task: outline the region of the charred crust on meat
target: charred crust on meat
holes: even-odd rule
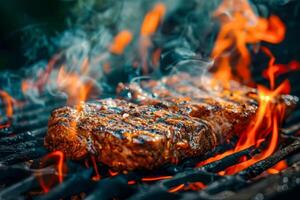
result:
[[[59,108],[53,111],[48,124],[49,129],[45,138],[45,146],[50,150],[62,150],[66,156],[72,159],[81,159],[90,155],[95,155],[99,161],[116,170],[152,169],[171,162],[176,163],[187,157],[200,156],[211,150],[216,146],[237,135],[247,127],[253,119],[258,109],[257,91],[234,82],[229,84],[228,88],[223,87],[222,84],[214,83],[208,78],[196,78],[183,73],[163,78],[159,81],[141,81],[140,83],[120,84],[117,91],[119,99],[105,99],[90,103],[84,103],[78,106]],[[299,99],[289,95],[282,95],[273,101],[286,104],[287,108],[286,112],[290,112]]]

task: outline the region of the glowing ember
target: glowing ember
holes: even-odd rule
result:
[[[129,185],[132,185],[136,183],[134,180],[130,180],[130,182],[129,180],[127,184]]]
[[[266,171],[271,174],[276,174],[283,170],[287,168],[288,166],[285,160],[281,160],[283,161],[278,162],[276,165]]]
[[[250,62],[250,54],[247,48],[247,44],[256,44],[262,41],[273,43],[279,43],[284,39],[285,31],[285,26],[281,20],[276,16],[272,16],[268,19],[261,18],[255,15],[247,0],[225,0],[216,11],[214,16],[221,18],[221,24],[222,26],[218,36],[214,47],[212,51],[212,58],[214,58],[216,62],[214,76],[219,79],[226,80],[230,80],[234,79],[245,82],[251,81],[251,76],[249,68]],[[225,15],[227,18],[223,19]]]
[[[81,102],[86,100],[93,85],[92,81],[87,80],[83,80],[83,75],[88,72],[86,72],[82,71],[82,73],[70,72],[66,72],[66,70],[62,67],[61,67],[58,74],[57,78],[57,82],[59,89],[67,93],[68,95],[68,103],[77,104],[77,105]]]
[[[149,48],[152,44],[150,38],[157,30],[159,26],[161,23],[166,11],[166,6],[162,3],[157,3],[152,10],[149,11],[146,15],[142,24],[140,32],[141,37],[139,47],[140,45],[140,53],[142,64],[143,74],[147,74],[148,72],[147,60],[149,56],[148,54],[148,50]],[[159,56],[161,52],[158,52],[153,54],[153,62],[155,67],[155,62],[157,62],[158,61],[157,56]]]
[[[196,190],[194,191],[200,190],[205,188],[207,186],[203,183],[198,181],[199,182],[195,182],[189,183],[187,187],[185,187],[185,190]]]
[[[145,177],[140,180],[144,181],[154,181],[168,179],[172,178],[172,176],[160,176],[156,177]]]
[[[123,53],[123,52],[126,47],[131,42],[132,38],[132,34],[131,32],[127,30],[124,30],[119,33],[118,34],[114,39],[114,40],[109,49],[110,49],[111,52],[119,55]]]
[[[170,193],[174,193],[179,191],[184,188],[185,185],[183,184],[181,184],[177,186],[170,189],[169,190]]]
[[[63,182],[63,174],[65,173],[64,170],[63,166],[64,162],[64,154],[60,151],[56,151],[49,154],[44,158],[42,160],[42,165],[43,165],[50,160],[55,159],[57,168],[57,174],[58,182],[61,183]],[[49,192],[49,191],[54,184],[55,180],[54,180],[52,175],[47,179],[39,174],[40,173],[36,173],[37,176],[39,181],[40,185],[45,193]]]
[[[288,165],[285,160],[283,160],[281,161],[266,171],[268,171],[268,173],[272,174],[276,174],[285,169],[289,166]]]
[[[264,69],[263,76],[266,78],[270,77],[270,74],[274,74],[275,77],[274,78],[278,77],[280,75],[294,71],[299,70],[300,70],[300,62],[296,61],[297,60],[292,61],[289,63],[285,65],[286,64],[275,64],[274,61],[274,56],[268,50],[264,48],[265,53],[271,58],[270,63],[272,60],[272,68],[269,68],[265,70]]]
[[[115,172],[109,169],[109,173],[111,176],[115,176],[119,174],[118,172]]]

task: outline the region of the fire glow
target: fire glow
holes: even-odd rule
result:
[[[41,162],[43,166],[46,162],[48,162],[54,159],[56,162],[57,171],[57,175],[58,183],[60,184],[62,183],[64,178],[64,174],[66,173],[64,166],[64,154],[60,151],[57,151],[53,152],[44,157]],[[49,191],[53,186],[55,182],[54,177],[56,176],[50,176],[46,178],[41,175],[39,174],[41,173],[36,173],[36,175],[39,181],[41,187],[45,193],[49,192]]]
[[[0,91],[0,97],[3,101],[5,105],[6,113],[6,117],[10,120],[12,118],[13,114],[13,105],[15,104],[16,100],[6,92],[1,90]],[[0,128],[10,127],[8,126],[10,126],[10,122],[5,123],[7,124],[0,124]]]
[[[251,60],[249,51],[247,45],[257,45],[262,41],[276,44],[282,41],[286,32],[284,23],[276,16],[272,15],[267,19],[261,18],[256,15],[249,4],[246,0],[224,0],[213,16],[220,18],[221,22],[221,29],[218,36],[211,54],[211,57],[216,61],[214,71],[212,75],[217,79],[226,80],[236,80],[248,84],[253,85],[250,69]],[[286,65],[275,63],[275,58],[271,51],[265,47],[260,47],[259,50],[269,57],[269,61],[267,69],[263,71],[263,76],[269,80],[269,88],[262,85],[256,85],[258,92],[256,98],[259,105],[257,114],[250,125],[240,136],[235,148],[210,158],[198,164],[197,168],[253,146],[256,148],[261,148],[260,144],[265,143],[267,144],[260,153],[249,159],[241,159],[239,163],[228,168],[221,172],[220,175],[234,174],[272,155],[276,150],[280,136],[279,130],[284,118],[286,110],[283,104],[273,102],[281,94],[288,94],[290,91],[290,84],[288,80],[283,81],[280,85],[276,86],[276,78],[280,75],[295,70],[300,70],[300,65],[298,61],[293,61]],[[90,73],[90,62],[88,58],[84,58],[79,71],[69,71],[67,67],[62,64],[57,71],[56,81],[59,90],[65,92],[68,96],[68,103],[77,105],[80,110],[80,103],[88,99],[94,84],[91,80],[86,80],[82,77]],[[150,37],[157,31],[161,23],[166,12],[166,8],[164,4],[158,2],[146,15],[142,23],[140,30],[139,50],[142,69],[146,75],[148,71],[147,61],[149,54],[148,50],[151,45]],[[49,77],[53,70],[54,66],[60,55],[56,55],[50,61],[45,70],[38,77],[36,82],[24,80],[21,87],[24,94],[33,89],[41,91],[49,81]],[[125,49],[133,40],[133,33],[128,30],[121,30],[114,38],[107,50],[111,53],[119,56],[124,53]],[[64,156],[62,152],[57,151],[49,154],[45,157],[44,161],[55,158],[57,169],[57,178],[59,183],[63,183],[63,168]],[[13,115],[13,105],[15,101],[8,93],[0,90],[0,96],[6,104],[6,116],[10,119]],[[200,190],[207,186],[201,182],[195,182],[186,187],[181,184],[170,189],[169,192],[172,193],[185,189],[194,190]],[[95,156],[91,156],[91,160],[94,170],[94,175],[91,180],[98,181],[102,178],[99,172]],[[141,182],[150,182],[173,178],[171,176],[142,177]],[[277,173],[281,170],[287,167],[286,161],[282,161],[272,168],[267,171],[270,173]],[[48,183],[43,177],[39,177],[40,184],[44,192],[48,192],[54,183]],[[158,66],[160,54],[160,49],[158,49],[152,55],[153,63]],[[120,172],[109,171],[110,176],[116,176]],[[224,15],[229,9],[231,13],[229,17]],[[127,184],[135,184],[136,180],[131,180]],[[109,62],[102,64],[110,68]],[[73,124],[75,131],[78,124]],[[1,128],[7,125],[0,125]],[[86,166],[89,167],[88,161]]]
[[[249,67],[251,61],[249,52],[247,48],[247,44],[257,44],[262,41],[276,44],[282,41],[286,32],[284,23],[276,16],[272,15],[267,19],[258,17],[251,8],[247,0],[224,0],[218,9],[215,11],[214,16],[221,18],[221,29],[219,33],[212,52],[212,57],[216,62],[216,70],[213,75],[218,79],[233,80],[249,83],[251,80],[251,75]],[[224,14],[229,12],[228,18],[224,18]]]
[[[232,17],[227,21],[222,20],[222,26],[214,48],[212,52],[212,56],[216,61],[216,71],[214,74],[217,79],[234,80],[244,81],[248,83],[252,81],[249,68],[250,64],[250,54],[246,46],[248,44],[255,44],[261,41],[273,43],[278,43],[283,40],[285,33],[285,27],[282,21],[276,16],[272,16],[268,19],[259,18],[255,15],[247,1],[241,0],[237,1],[229,0],[225,0],[214,14],[219,15],[226,10],[233,9]],[[270,85],[270,89],[261,85],[257,85],[258,92],[256,97],[259,105],[257,114],[253,121],[240,136],[235,148],[199,163],[198,167],[220,159],[232,154],[246,149],[252,146],[259,148],[263,141],[267,143],[267,147],[262,150],[262,152],[249,159],[241,159],[239,163],[228,168],[219,174],[223,175],[228,174],[234,174],[273,154],[278,146],[279,134],[279,129],[285,114],[285,107],[281,103],[275,104],[275,100],[279,94],[288,94],[290,91],[290,85],[288,80],[283,81],[277,88],[275,84],[275,78],[280,74],[286,71],[282,69],[282,65],[275,65],[275,58],[269,49],[265,47],[260,47],[261,51],[267,55],[270,59],[268,64],[268,68],[265,70],[264,75],[269,81]],[[298,69],[294,61],[287,70]],[[237,52],[228,53],[229,48]],[[236,64],[232,64],[233,59],[237,60]]]

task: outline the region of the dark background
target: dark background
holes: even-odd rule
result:
[[[0,70],[5,69],[17,69],[27,64],[29,64],[39,57],[47,56],[47,49],[39,49],[39,55],[26,55],[26,53],[30,53],[30,49],[36,48],[38,45],[42,46],[41,42],[42,42],[41,38],[50,38],[58,34],[66,28],[66,22],[68,17],[70,17],[70,12],[76,1],[48,0],[0,0]]]
[[[0,0],[0,70],[9,69],[14,70],[34,62],[42,58],[46,60],[49,56],[49,50],[47,47],[51,42],[50,38],[59,34],[68,28],[68,20],[75,18],[73,10],[76,4],[80,3],[80,0]],[[300,0],[275,0],[253,0],[253,2],[260,10],[264,14],[271,12],[279,16],[284,21],[287,26],[287,32],[286,39],[279,45],[270,45],[271,49],[277,57],[277,63],[286,63],[293,59],[300,60],[300,44],[299,40],[300,34]]]

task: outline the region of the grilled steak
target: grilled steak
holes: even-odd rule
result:
[[[214,128],[219,144],[233,135],[239,133],[247,127],[255,115],[258,107],[258,99],[257,90],[240,84],[234,81],[223,84],[207,76],[203,77],[195,77],[185,73],[181,73],[172,76],[166,77],[158,81],[153,80],[147,81],[142,81],[138,83],[133,83],[126,85],[120,83],[117,91],[120,97],[141,105],[148,104],[157,103],[159,102],[178,112],[188,116],[201,119],[209,122]],[[290,95],[280,95],[275,99],[276,103],[282,103],[287,106],[286,113],[290,112],[298,100],[298,98]]]
[[[174,162],[185,157],[202,154],[214,147],[217,143],[213,127],[206,121],[195,118],[195,119],[181,114],[177,114],[160,105],[143,105],[141,106],[116,99],[107,99],[94,103],[88,103],[80,105],[76,108],[64,107],[54,111],[50,119],[48,133],[45,139],[45,143],[48,148],[52,150],[62,150],[69,157],[75,159],[81,159],[89,153],[98,155],[98,160],[118,170],[130,170],[140,168],[146,168],[150,169],[171,161]]]
[[[106,99],[92,103],[83,103],[75,107],[65,107],[57,109],[53,112],[49,121],[49,127],[45,142],[46,147],[52,150],[61,150],[69,157],[73,159],[80,159],[90,154],[97,155],[98,160],[117,170],[151,169],[169,162],[176,162],[185,158],[203,154],[248,126],[257,111],[257,96],[255,90],[233,82],[224,87],[208,78],[201,80],[185,74],[180,74],[164,78],[159,81],[144,81],[139,84],[134,83],[127,85],[120,84],[118,91],[119,96],[126,100],[114,99]],[[290,109],[296,103],[297,99],[288,95],[281,95],[275,102],[285,103]]]

